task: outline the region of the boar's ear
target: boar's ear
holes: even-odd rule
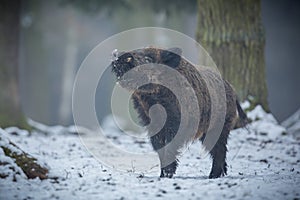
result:
[[[163,64],[171,67],[174,68],[178,67],[179,63],[180,63],[181,59],[182,50],[179,48],[171,48],[167,50],[163,50],[161,53],[161,63]]]

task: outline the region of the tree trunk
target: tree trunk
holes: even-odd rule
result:
[[[29,126],[23,114],[21,109],[19,96],[18,85],[18,63],[19,33],[20,10],[21,6],[20,4],[20,0],[2,0],[0,3],[0,127],[15,126],[22,128],[29,129]]]
[[[261,19],[261,7],[260,0],[198,0],[198,15],[197,40],[210,54],[215,62],[224,78],[230,82],[235,88],[240,100],[244,100],[249,99],[253,105],[260,104],[268,111],[267,94],[267,90],[265,76],[265,68],[264,51],[265,39]]]

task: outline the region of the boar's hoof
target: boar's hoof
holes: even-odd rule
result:
[[[226,175],[227,173],[227,164],[225,163],[222,169],[222,167],[216,168],[218,167],[214,167],[211,171],[209,177],[209,179],[212,179],[222,177]]]
[[[163,178],[172,178],[175,173],[174,171],[169,171],[165,169],[162,169],[161,172],[160,177]]]
[[[177,164],[178,163],[174,162],[169,165],[161,169],[161,172],[160,177],[163,177],[172,178],[176,171],[177,165]]]

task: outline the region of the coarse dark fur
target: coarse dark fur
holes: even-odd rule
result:
[[[138,66],[151,63],[165,65],[177,70],[182,75],[185,77],[192,87],[196,94],[199,107],[198,113],[193,113],[200,116],[198,130],[194,138],[189,139],[194,140],[198,139],[203,142],[208,135],[212,135],[211,131],[208,130],[214,114],[211,109],[212,101],[207,83],[204,79],[208,79],[211,81],[220,81],[225,90],[226,98],[226,112],[224,124],[220,135],[213,147],[206,146],[210,152],[213,162],[209,178],[217,178],[227,174],[226,151],[227,153],[227,139],[230,131],[238,124],[243,127],[247,122],[247,117],[241,108],[234,91],[231,85],[226,81],[218,77],[216,73],[208,69],[200,69],[189,62],[181,56],[181,49],[175,48],[166,50],[152,47],[120,53],[111,64],[112,71],[116,76],[119,81],[127,78],[123,75]],[[161,177],[167,177],[171,178],[175,173],[178,165],[178,161],[177,157],[179,153],[180,146],[170,150],[173,157],[173,162],[165,166],[164,159],[167,153],[158,151],[171,141],[176,134],[179,128],[181,117],[181,109],[186,109],[180,107],[178,100],[171,90],[159,84],[154,83],[150,83],[137,88],[127,83],[120,86],[134,91],[132,97],[134,107],[137,111],[142,124],[146,126],[150,124],[151,119],[149,115],[149,110],[153,105],[158,104],[162,105],[166,112],[166,120],[162,129],[156,134],[151,133],[151,129],[149,130],[150,140],[155,151],[157,151],[161,162]],[[169,76],[159,77],[176,84],[176,80]],[[184,86],[182,91],[184,95]]]

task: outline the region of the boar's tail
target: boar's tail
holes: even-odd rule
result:
[[[239,102],[240,101],[236,100],[237,110],[239,119],[238,120],[235,126],[235,128],[239,128],[244,127],[249,123],[249,118],[248,120],[247,116],[241,107]]]

